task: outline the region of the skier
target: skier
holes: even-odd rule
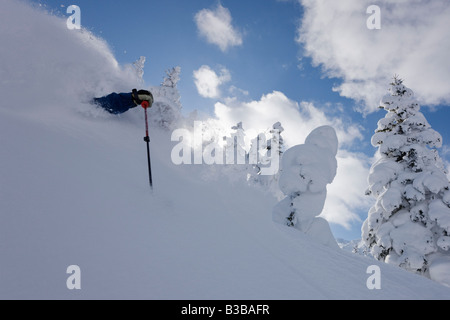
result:
[[[150,91],[145,90],[141,90],[133,89],[131,93],[112,93],[108,95],[104,96],[100,98],[94,98],[93,103],[103,108],[110,113],[115,114],[122,114],[130,109],[142,104],[144,101],[148,102],[150,108],[154,101],[153,96]]]

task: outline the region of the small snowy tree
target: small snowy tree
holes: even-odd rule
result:
[[[246,137],[242,122],[240,122],[236,125],[231,128],[234,132],[231,133],[231,137],[225,137],[226,145],[226,164],[237,165],[245,165],[247,156],[246,145],[245,141]]]
[[[133,65],[137,78],[141,85],[143,82],[144,69],[146,60],[146,58],[145,56],[141,56],[138,60],[133,63]]]
[[[235,126],[231,127],[232,132],[223,132],[222,138],[224,147],[224,167],[223,165],[220,172],[232,181],[236,181],[241,180],[245,181],[247,169],[247,160],[248,154],[246,144],[247,146],[246,139],[247,141],[245,130],[242,122],[238,122]]]
[[[153,106],[150,110],[151,114],[150,114],[152,121],[159,125],[160,127],[171,130],[174,125],[181,117],[181,108],[180,95],[176,85],[180,79],[181,67],[175,67],[166,71],[166,76],[159,87],[153,87],[151,90],[155,100]]]
[[[280,122],[278,122],[274,124],[272,128],[269,132],[271,137],[271,144],[272,146],[276,146],[276,149],[272,152],[277,152],[279,157],[281,157],[284,151],[284,140],[281,134],[284,132],[284,128],[282,126]]]
[[[377,130],[372,139],[373,146],[378,147],[378,161],[372,166],[368,180],[369,184],[367,194],[376,198],[376,203],[370,210],[362,230],[362,238],[370,248],[374,258],[429,276],[434,260],[445,256],[449,257],[450,241],[450,197],[449,184],[443,164],[435,148],[442,147],[442,136],[432,129],[422,113],[412,91],[404,86],[401,79],[394,77],[389,89],[389,94],[383,97],[381,105],[387,112],[385,118],[379,121]]]
[[[300,230],[326,245],[337,248],[338,246],[325,219],[318,217],[323,209],[327,194],[327,184],[333,183],[337,170],[337,163],[336,156],[338,148],[338,141],[335,130],[329,126],[324,126],[313,130],[306,140],[305,144],[292,147],[285,152],[282,159],[282,170],[279,180],[280,190],[285,194],[286,198],[276,205],[273,212],[273,221]]]
[[[248,180],[250,184],[261,185],[276,193],[278,191],[278,182],[280,171],[273,175],[261,175],[263,167],[271,166],[273,161],[277,160],[275,157],[281,158],[284,151],[284,141],[281,135],[284,130],[280,122],[277,122],[269,129],[264,133],[259,134],[256,138],[252,140],[249,155],[249,167]]]
[[[167,75],[161,85],[162,87],[171,88],[176,88],[178,83],[180,79],[181,68],[178,66],[173,68],[169,70],[166,70],[166,75]]]

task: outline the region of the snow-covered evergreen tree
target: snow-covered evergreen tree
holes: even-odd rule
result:
[[[225,153],[226,160],[226,164],[237,165],[245,165],[247,157],[246,142],[245,143],[246,138],[245,131],[243,127],[243,123],[241,122],[231,128],[234,132],[231,133],[231,137],[225,137],[226,145],[226,155]]]
[[[273,211],[273,221],[303,231],[325,245],[338,248],[337,244],[325,219],[318,217],[322,212],[327,194],[327,185],[333,182],[337,172],[337,163],[336,156],[338,149],[338,141],[335,130],[329,126],[322,126],[312,131],[303,144],[292,147],[285,152],[282,159],[282,170],[279,180],[279,187],[286,197],[276,205]]]
[[[284,128],[282,126],[280,122],[278,122],[274,124],[272,128],[269,132],[271,137],[271,144],[272,146],[276,146],[276,148],[275,152],[277,152],[279,157],[281,157],[284,151],[285,146],[284,145],[284,140],[281,134],[284,132]]]
[[[216,130],[214,127],[209,127],[208,130],[216,131],[215,136],[221,137],[223,146],[224,156],[224,165],[218,169],[223,176],[232,181],[245,181],[247,169],[247,159],[248,155],[247,150],[246,133],[242,122],[238,122],[235,126],[231,127],[231,132],[228,130],[223,131],[224,128],[220,125],[218,125]]]
[[[154,122],[163,128],[172,129],[175,124],[181,117],[181,108],[180,95],[176,85],[180,79],[181,68],[178,66],[166,71],[166,76],[159,87],[154,87],[150,90],[153,94],[155,101],[152,108],[150,110],[150,116],[153,122]]]
[[[280,171],[272,175],[261,175],[262,169],[265,167],[271,167],[273,161],[277,161],[280,163],[279,159],[281,159],[284,149],[284,141],[282,135],[281,135],[284,130],[280,122],[277,122],[269,129],[264,133],[259,134],[256,138],[252,140],[249,155],[249,171],[247,179],[250,184],[261,185],[276,193],[279,192],[278,182]]]
[[[162,87],[171,88],[176,88],[178,83],[180,79],[181,69],[182,68],[178,66],[173,68],[169,70],[166,70],[166,75],[167,75],[161,85]]]
[[[372,139],[373,146],[378,147],[377,155],[378,161],[372,166],[368,180],[369,184],[367,194],[376,198],[376,203],[371,209],[362,229],[362,236],[375,258],[433,278],[433,263],[437,260],[441,266],[443,257],[450,268],[449,252],[450,246],[450,197],[449,184],[443,164],[436,149],[442,146],[442,136],[433,130],[421,112],[419,104],[415,98],[413,91],[405,87],[401,79],[394,77],[389,89],[389,94],[383,97],[381,105],[387,112],[385,118],[379,121],[377,130]],[[434,278],[439,277],[435,272]]]

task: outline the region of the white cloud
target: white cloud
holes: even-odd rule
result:
[[[356,140],[363,139],[359,127],[346,123],[341,119],[328,117],[325,112],[316,107],[312,103],[306,102],[298,103],[287,98],[282,92],[274,91],[273,93],[265,95],[258,101],[245,102],[241,102],[235,99],[227,99],[227,104],[219,102],[215,104],[215,114],[225,126],[230,127],[241,121],[244,123],[244,128],[252,132],[257,133],[264,131],[270,127],[276,122],[280,121],[285,129],[283,135],[287,144],[291,146],[302,143],[312,130],[321,125],[331,125],[336,129],[340,143],[345,146],[349,146]]]
[[[337,156],[338,164],[338,168],[337,175],[333,183],[328,186],[328,194],[322,216],[330,222],[341,225],[346,228],[350,228],[352,222],[361,222],[361,217],[357,214],[361,211],[367,213],[374,200],[370,197],[365,195],[365,191],[368,187],[367,180],[372,159],[369,158],[362,154],[354,153],[344,150],[340,150]]]
[[[225,68],[221,68],[219,75],[207,65],[202,65],[199,69],[194,71],[193,74],[194,79],[198,92],[202,97],[209,98],[219,98],[221,95],[220,86],[230,81],[231,77],[230,72]]]
[[[258,133],[263,132],[277,122],[281,122],[285,130],[282,135],[288,148],[298,144],[303,144],[306,138],[312,130],[321,125],[330,125],[335,128],[340,142],[340,150],[337,157],[339,166],[337,175],[334,182],[328,188],[329,193],[323,215],[329,221],[349,228],[352,222],[360,221],[358,214],[362,209],[366,213],[371,205],[371,198],[366,196],[367,182],[370,166],[370,160],[364,155],[346,150],[353,144],[359,142],[362,138],[361,132],[358,126],[350,124],[339,118],[332,118],[311,103],[305,102],[298,103],[287,98],[283,93],[275,91],[273,93],[265,95],[259,100],[244,103],[234,99],[229,99],[224,103],[216,103],[215,108],[216,122],[228,129],[242,121],[247,137],[255,137]]]
[[[342,84],[335,88],[341,95],[364,102],[363,111],[368,112],[375,111],[381,98],[386,92],[389,82],[394,74],[400,75],[408,86],[415,91],[420,101],[424,104],[450,103],[450,61],[447,56],[450,51],[450,39],[447,34],[450,27],[450,2],[446,0],[435,0],[431,1],[413,0],[404,1],[381,0],[376,3],[381,8],[381,30],[368,30],[366,22],[370,15],[366,13],[367,8],[373,4],[373,0],[342,0],[338,1],[316,0],[299,0],[305,9],[301,27],[299,29],[299,41],[304,47],[304,54],[311,57],[314,65],[321,65],[326,75],[330,77],[337,77],[343,80]]]
[[[230,86],[229,90],[228,90],[231,95],[234,96],[238,95],[247,96],[249,95],[249,92],[246,90],[244,90],[233,85],[231,86]]]
[[[242,45],[243,42],[241,33],[232,25],[232,19],[230,11],[219,4],[215,10],[204,9],[200,11],[195,15],[195,19],[200,35],[206,38],[209,43],[217,45],[222,51],[226,51],[230,47]]]

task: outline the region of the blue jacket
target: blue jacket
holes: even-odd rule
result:
[[[120,114],[125,112],[132,108],[136,107],[136,106],[132,99],[132,93],[112,93],[108,95],[100,98],[93,98],[94,103],[103,108],[107,111],[113,114]]]

